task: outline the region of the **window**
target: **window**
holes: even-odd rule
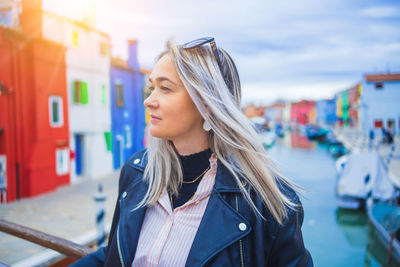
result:
[[[63,114],[62,97],[58,96],[50,96],[49,99],[49,112],[50,126],[53,127],[62,127],[63,125]]]
[[[104,84],[101,86],[101,103],[102,105],[106,105],[106,88]]]
[[[63,175],[68,174],[69,170],[69,148],[63,148],[61,149],[56,149],[56,174],[60,176],[61,175]]]
[[[111,134],[111,132],[104,132],[105,141],[106,143],[107,151],[111,151],[112,149]]]
[[[375,89],[379,90],[383,89],[383,83],[381,82],[376,82],[375,85]]]
[[[88,104],[88,86],[87,82],[78,81],[74,81],[73,84],[73,88],[72,93],[73,91],[73,97],[72,97],[74,105],[75,104]]]
[[[106,56],[108,51],[107,47],[107,43],[105,42],[101,42],[100,45],[100,51],[101,55]]]
[[[374,127],[377,128],[382,128],[383,126],[383,121],[381,120],[375,120],[374,123]]]
[[[7,170],[6,155],[0,155],[0,204],[1,202],[1,191],[7,189]]]
[[[131,127],[129,125],[125,125],[124,129],[125,131],[125,147],[127,148],[131,148],[132,146],[132,141],[131,143],[132,138],[131,131]]]
[[[79,36],[77,31],[73,30],[72,33],[72,45],[76,47],[78,46],[79,42]]]
[[[124,99],[123,84],[121,82],[117,82],[116,85],[116,94],[117,106],[122,107],[124,106]]]

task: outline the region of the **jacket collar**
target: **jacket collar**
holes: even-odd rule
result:
[[[248,221],[231,206],[224,199],[221,194],[230,192],[234,193],[241,192],[232,175],[226,167],[218,160],[217,172],[215,182],[215,186],[208,203],[191,248],[186,262],[186,266],[202,266],[218,253],[235,242],[247,236],[252,230],[252,228]],[[122,244],[122,252],[125,263],[131,263],[137,248],[137,244],[146,209],[144,208],[132,211],[133,207],[140,202],[147,190],[147,184],[142,182],[143,175],[137,174],[134,179],[126,191],[126,198],[122,199],[120,203],[122,209],[130,211],[121,213],[120,225],[125,231],[119,237]],[[142,173],[147,165],[147,153],[143,152],[135,154],[129,162],[129,166]],[[246,225],[245,229],[238,227],[242,224]]]
[[[224,166],[219,159],[217,162],[217,172],[215,184],[215,189],[219,192],[240,192],[240,189],[236,181],[230,171]],[[143,173],[148,163],[147,151],[146,149],[140,151],[133,156],[129,161],[129,166]]]

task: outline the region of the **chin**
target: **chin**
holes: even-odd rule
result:
[[[150,127],[150,135],[153,137],[164,139],[168,139],[167,138],[163,132],[163,131],[158,130],[160,129],[155,129],[152,127]]]

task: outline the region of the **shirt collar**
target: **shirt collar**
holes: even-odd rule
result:
[[[222,163],[218,158],[216,165],[218,166],[216,175],[215,180],[215,189],[220,192],[240,192],[240,189],[237,183],[232,174]],[[141,172],[143,172],[147,164],[148,160],[147,153],[147,148],[134,154],[129,161],[129,165],[133,168]]]

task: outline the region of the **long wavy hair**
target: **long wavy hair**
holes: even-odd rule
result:
[[[244,179],[259,196],[274,218],[280,223],[287,217],[287,208],[295,208],[296,204],[292,203],[279,189],[278,184],[284,184],[295,190],[299,187],[283,176],[267,155],[255,129],[242,112],[240,107],[241,95],[241,87],[238,72],[232,59],[227,52],[219,48],[218,52],[221,68],[208,44],[192,49],[184,49],[170,40],[167,44],[167,49],[160,57],[167,54],[172,58],[179,77],[204,120],[208,122],[211,127],[209,134],[209,140],[210,148],[220,161],[232,174],[245,198],[256,213],[262,216],[260,212],[253,203],[250,193],[250,189],[246,189],[240,181]],[[148,162],[144,172],[144,179],[149,185],[147,193],[137,208],[156,203],[165,188],[177,196],[183,180],[182,170],[176,149],[171,141],[153,137],[149,135],[147,152]]]

